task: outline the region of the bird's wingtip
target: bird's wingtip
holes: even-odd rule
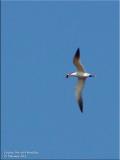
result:
[[[78,47],[76,52],[79,52],[80,50],[80,48]]]
[[[80,109],[81,113],[83,113],[83,109],[80,105]]]
[[[81,96],[78,102],[79,108],[82,114],[83,112],[83,100]]]

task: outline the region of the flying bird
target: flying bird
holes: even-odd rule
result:
[[[85,80],[89,77],[95,77],[95,75],[93,74],[88,73],[85,71],[83,66],[80,62],[80,49],[78,48],[73,58],[73,63],[75,66],[77,70],[76,72],[68,73],[66,76],[66,78],[71,77],[76,77],[78,78],[78,82],[76,88],[76,98],[81,112],[83,112],[83,102],[82,93],[85,82]]]

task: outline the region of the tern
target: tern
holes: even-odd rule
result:
[[[68,73],[66,76],[66,78],[72,77],[76,77],[78,78],[78,82],[76,88],[76,98],[81,112],[83,112],[83,102],[82,93],[85,81],[88,77],[95,77],[95,75],[93,74],[88,73],[85,71],[83,66],[80,62],[80,50],[79,47],[75,53],[74,57],[73,58],[73,63],[75,66],[77,70],[77,72]]]

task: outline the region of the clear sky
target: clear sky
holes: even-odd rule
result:
[[[100,158],[118,158],[118,71],[118,2],[111,1],[91,2],[86,1],[72,2],[42,2],[38,1],[34,2],[14,2],[2,2],[2,151],[36,151],[40,153],[34,158],[74,158],[72,159],[93,158],[97,159]],[[72,63],[72,58],[78,46],[81,51],[81,60],[87,71],[96,74],[96,78],[91,78],[86,81],[83,97],[84,99],[84,113],[80,113],[75,97],[75,87],[77,80],[74,78],[66,79],[65,74],[76,70]]]

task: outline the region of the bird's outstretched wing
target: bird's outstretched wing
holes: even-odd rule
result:
[[[79,79],[76,87],[76,98],[81,112],[83,112],[83,105],[82,92],[84,86],[85,80],[86,79]]]
[[[77,70],[81,72],[85,72],[83,67],[82,64],[81,65],[79,59],[80,61],[80,52],[79,48],[78,48],[73,58],[73,64],[76,66]]]

